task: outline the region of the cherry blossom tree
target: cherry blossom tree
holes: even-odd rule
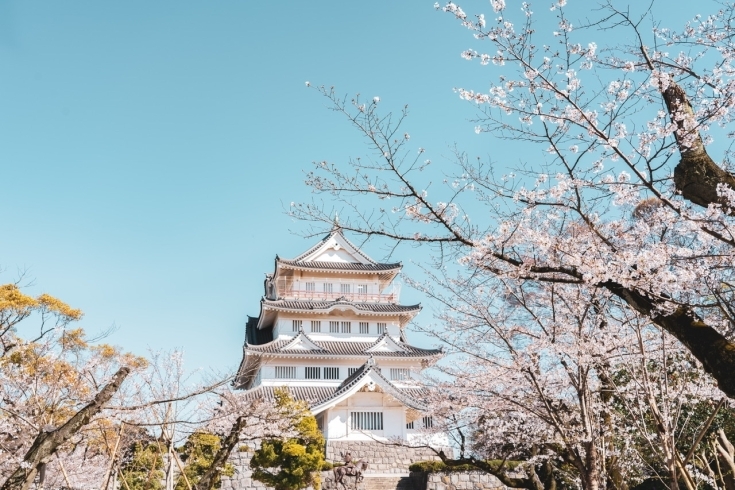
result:
[[[712,14],[696,17],[678,29],[657,26],[653,9],[637,18],[609,3],[593,13],[601,20],[578,29],[571,23],[565,0],[553,4],[550,12],[534,13],[529,5],[511,9],[501,0],[491,2],[493,13],[470,15],[453,2],[436,8],[449,14],[473,35],[477,47],[461,54],[484,65],[491,77],[490,90],[457,89],[460,98],[476,103],[480,111],[477,131],[501,140],[537,146],[539,155],[518,168],[498,171],[496,165],[457,152],[454,171],[445,169],[441,184],[431,181],[433,164],[422,148],[413,145],[404,126],[408,108],[395,115],[380,115],[380,99],[342,98],[331,88],[315,87],[365,137],[371,152],[369,157],[352,159],[346,167],[319,161],[306,180],[315,192],[327,195],[331,204],[338,200],[342,228],[356,233],[433,246],[443,265],[459,262],[466,271],[511,284],[511,291],[529,285],[560,284],[579,290],[579,302],[605,294],[620,300],[625,313],[669,333],[691,352],[727,396],[735,399],[735,359],[733,293],[734,236],[732,211],[735,202],[729,152],[723,151],[717,164],[709,154],[715,133],[725,137],[733,114],[733,19],[735,8],[732,4],[712,4]],[[291,207],[292,216],[318,223],[331,223],[335,206],[316,201]],[[599,46],[594,36],[603,29],[614,29],[616,44]],[[538,16],[554,16],[556,26],[552,32],[539,31]]]
[[[431,379],[434,426],[426,431],[426,444],[429,448],[432,434],[438,431],[452,434],[460,455],[452,459],[439,450],[435,451],[448,466],[472,465],[497,476],[505,486],[538,490],[570,485],[587,489],[608,488],[625,489],[649,477],[669,483],[674,488],[681,479],[692,490],[708,478],[683,455],[696,446],[696,435],[710,428],[703,420],[688,418],[691,406],[703,407],[720,395],[709,376],[704,373],[695,359],[670,336],[630,315],[620,300],[604,291],[582,299],[579,289],[571,285],[525,283],[521,288],[509,281],[488,281],[480,274],[439,278],[430,274],[426,282],[413,284],[445,307],[437,325],[425,331],[449,346],[450,360],[435,367],[445,375]],[[441,291],[435,287],[438,282],[445,286]],[[692,440],[685,433],[694,433]]]

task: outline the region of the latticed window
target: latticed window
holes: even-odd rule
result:
[[[275,377],[278,379],[296,379],[296,366],[275,366]]]
[[[361,295],[366,295],[368,291],[368,287],[367,284],[358,284],[356,287],[356,292]]]
[[[383,430],[383,412],[351,412],[351,430]]]
[[[312,320],[311,323],[311,332],[321,332],[321,321],[317,320]]]
[[[428,429],[433,428],[433,420],[431,416],[425,416],[422,418],[423,426],[423,427]]]
[[[377,323],[377,332],[380,336],[381,335],[386,332],[387,326],[387,324],[385,323],[379,323],[381,322]]]
[[[332,293],[333,291],[333,284],[331,283],[323,283],[323,292],[326,293]]]
[[[306,283],[305,284],[305,290],[308,292],[315,292],[315,283],[313,282],[308,282]]]
[[[350,292],[350,284],[348,283],[341,283],[340,286],[340,292],[343,293],[349,294]]]
[[[292,320],[292,328],[293,332],[298,332],[302,327],[302,320]]]
[[[342,323],[341,321],[341,329],[342,333],[351,333],[351,322],[347,321],[343,321]]]
[[[368,334],[369,332],[369,323],[367,322],[359,322],[359,330],[360,334]]]
[[[305,378],[308,379],[321,379],[321,368],[319,367],[311,367],[307,366],[306,368],[305,366]]]
[[[339,331],[339,322],[337,321],[330,321],[329,324],[329,329],[330,333],[338,333]]]
[[[408,423],[406,425],[407,430],[408,429],[414,429],[414,421],[412,421]]]
[[[410,373],[409,369],[403,368],[390,368],[390,380],[405,380],[410,378]]]
[[[339,372],[339,367],[324,367],[323,370],[324,375],[324,379],[340,379]]]

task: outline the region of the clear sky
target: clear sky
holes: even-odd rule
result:
[[[228,1],[0,1],[0,208],[3,212],[0,239],[0,282],[14,282],[19,270],[27,270],[31,293],[49,292],[86,312],[82,325],[92,333],[117,325],[109,341],[140,354],[152,349],[184,348],[188,366],[234,369],[240,361],[246,315],[257,315],[264,273],[272,271],[274,256],[293,257],[314,243],[296,234],[306,227],[283,214],[290,202],[311,199],[302,179],[312,160],[342,161],[365,152],[362,143],[342,119],[324,108],[326,103],[304,83],[334,85],[338,92],[380,96],[387,109],[412,108],[408,125],[413,139],[438,161],[454,143],[475,154],[506,162],[517,157],[486,136],[474,135],[473,106],[459,101],[452,87],[486,89],[487,70],[458,56],[473,44],[471,36],[448,15],[434,11],[433,1]],[[698,13],[690,2],[661,2],[661,15],[687,19]],[[469,12],[492,14],[488,1],[460,3]],[[423,301],[417,293],[404,288],[404,304]],[[380,260],[379,244],[369,244],[366,251]],[[409,274],[414,270],[408,257],[400,255]],[[428,307],[417,321],[432,321]],[[544,0],[536,8],[547,11],[551,3]],[[593,2],[570,0],[586,7]]]

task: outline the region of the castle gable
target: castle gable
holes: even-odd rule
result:
[[[363,253],[343,236],[342,231],[338,229],[333,231],[321,242],[297,257],[294,261],[299,263],[322,262],[353,263],[373,265],[377,263]]]
[[[285,352],[303,352],[307,351],[316,352],[324,352],[324,349],[322,348],[313,341],[305,334],[301,331],[294,339],[284,346],[280,348],[280,351]]]
[[[386,334],[383,334],[371,347],[365,350],[366,353],[383,353],[387,352],[396,353],[406,353],[407,349],[404,348],[396,342],[393,338]]]

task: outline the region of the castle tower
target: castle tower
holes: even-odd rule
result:
[[[439,359],[442,350],[419,348],[406,343],[405,326],[421,309],[420,305],[403,305],[399,303],[400,288],[393,282],[403,266],[399,263],[377,263],[347,240],[339,227],[335,227],[323,240],[294,259],[288,260],[276,257],[274,273],[266,275],[264,296],[261,300],[259,317],[248,317],[243,357],[235,384],[255,397],[272,397],[275,387],[286,386],[294,398],[307,401],[327,441],[327,459],[338,459],[339,451],[350,447],[355,457],[355,447],[396,438],[409,442],[432,420],[424,414],[423,390],[416,379],[419,371]],[[407,471],[385,466],[386,472]]]

